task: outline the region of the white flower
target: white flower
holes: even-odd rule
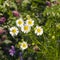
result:
[[[21,27],[21,31],[25,33],[31,32],[30,31],[31,27],[27,25],[25,25]]]
[[[23,41],[20,45],[20,47],[23,51],[24,50],[28,48],[28,46],[27,42]]]
[[[16,21],[16,25],[19,27],[23,26],[24,22],[22,18],[21,18]]]
[[[44,34],[43,33],[43,28],[39,26],[36,26],[35,30],[35,34],[40,35]]]
[[[13,36],[17,35],[19,33],[18,28],[14,26],[15,27],[11,27],[10,30],[10,34]]]
[[[26,24],[30,26],[33,26],[34,25],[34,21],[31,19],[30,19],[26,21]]]

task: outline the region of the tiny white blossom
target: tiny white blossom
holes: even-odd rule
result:
[[[36,26],[35,30],[35,34],[37,34],[37,36],[44,34],[43,33],[43,28],[39,26]]]
[[[13,36],[17,35],[19,33],[18,28],[14,26],[15,27],[11,27],[10,30],[10,34]]]
[[[23,25],[21,28],[21,31],[25,33],[26,33],[30,32],[31,27],[27,25]]]
[[[20,27],[24,24],[24,22],[22,18],[21,18],[17,20],[16,23],[17,26]]]
[[[20,45],[21,50],[24,50],[28,48],[28,46],[27,42],[23,41]]]
[[[28,19],[27,21],[26,19],[26,24],[30,26],[33,26],[34,24],[34,20],[30,19]]]

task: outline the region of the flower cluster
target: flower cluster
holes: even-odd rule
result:
[[[17,21],[16,19],[16,23],[17,27],[20,27],[22,32],[26,33],[30,32],[31,28],[34,24],[34,21],[31,19],[29,19],[25,21],[21,18],[20,17]]]
[[[14,26],[10,28],[10,33],[13,36],[17,35],[19,33],[19,29],[18,28],[20,28],[22,32],[24,32],[24,33],[29,33],[31,29],[31,27],[34,25],[34,20],[33,20],[30,18],[28,20],[24,21],[22,18],[19,18],[18,20],[16,20],[16,25],[17,25],[17,27]],[[37,34],[37,37],[38,35],[42,35],[43,34],[43,28],[41,26],[37,26],[35,27],[35,34]],[[19,27],[17,28],[17,27]]]
[[[16,20],[16,26],[14,26],[9,29],[10,30],[10,33],[14,37],[14,36],[17,36],[19,32],[19,28],[23,33],[29,33],[31,31],[31,27],[33,27],[34,26],[34,20],[30,18],[27,19],[27,20],[24,21],[23,18],[20,18]],[[43,28],[41,26],[37,26],[33,29],[35,31],[35,33],[38,36],[43,34]],[[24,41],[22,43],[20,43],[20,48],[21,50],[24,50],[28,48],[28,45],[27,42]],[[16,27],[16,26],[18,26]],[[21,33],[21,32],[20,32]]]

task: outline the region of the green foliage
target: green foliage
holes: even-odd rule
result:
[[[48,6],[46,6],[46,0],[32,0],[24,1],[24,0],[21,2],[19,3],[21,4],[16,3],[16,1],[12,0],[14,1],[10,0],[12,1],[6,0],[8,1],[2,0],[0,0],[0,17],[5,16],[6,16],[7,20],[5,23],[0,25],[0,27],[4,27],[3,28],[7,29],[8,33],[6,34],[7,38],[3,43],[1,47],[0,53],[1,51],[0,56],[1,60],[5,59],[6,60],[19,60],[19,55],[18,57],[14,56],[15,57],[8,56],[8,53],[5,53],[3,50],[3,49],[7,44],[9,47],[13,44],[16,48],[16,51],[18,51],[18,48],[15,46],[19,43],[18,42],[22,41],[22,38],[25,42],[26,40],[29,44],[33,45],[27,49],[27,50],[23,52],[23,56],[24,60],[28,60],[29,57],[31,57],[31,60],[34,60],[32,59],[37,60],[59,60],[60,58],[60,51],[59,53],[60,48],[59,50],[60,46],[59,48],[60,42],[60,5],[54,5],[50,7]],[[33,30],[30,30],[32,31],[28,34],[21,33],[16,37],[12,37],[9,33],[9,27],[13,26],[17,26],[16,25],[15,23],[18,18],[14,16],[13,16],[12,12],[13,10],[17,10],[20,14],[20,17],[23,17],[24,20],[26,20],[26,16],[29,15],[30,15],[30,16],[35,22],[35,23],[34,27],[32,27]],[[33,31],[34,29],[34,28],[36,25],[42,26],[44,31],[43,35],[41,36],[36,36]],[[33,43],[39,47],[39,51],[34,51],[33,49],[34,45],[31,44],[34,44]],[[21,41],[18,41],[18,37],[20,40]],[[7,2],[6,4],[4,3]]]

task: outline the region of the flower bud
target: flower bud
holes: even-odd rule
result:
[[[51,6],[51,2],[47,1],[46,4],[46,5],[50,7]]]
[[[0,20],[0,24],[3,24],[6,20],[6,18],[5,17],[1,17]]]
[[[12,11],[12,12],[15,17],[19,17],[19,12],[17,11]]]

